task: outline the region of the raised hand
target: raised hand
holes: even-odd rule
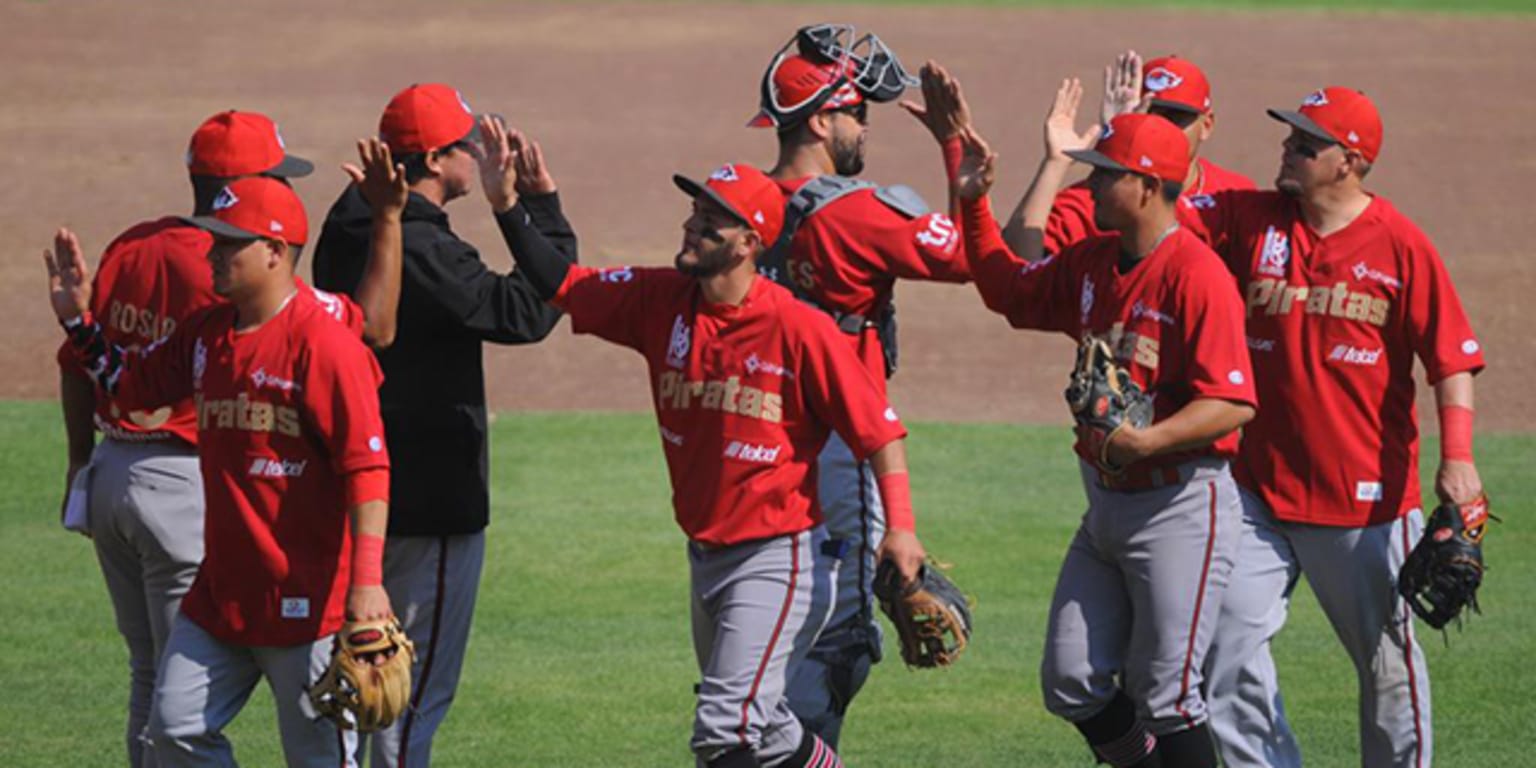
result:
[[[485,146],[485,152],[479,160],[479,166],[482,184],[487,199],[494,211],[503,213],[516,205],[520,187],[515,158],[515,151],[510,142],[508,130],[499,116],[485,115],[480,118],[480,133]]]
[[[58,319],[62,322],[70,321],[84,314],[90,306],[91,290],[90,277],[80,244],[75,234],[66,228],[60,228],[55,235],[53,250],[45,250],[43,256],[49,279],[50,303]]]
[[[358,139],[357,146],[362,167],[349,163],[343,164],[342,168],[359,188],[362,195],[375,214],[399,216],[406,204],[409,190],[403,165],[394,164],[388,146],[378,138]]]
[[[960,135],[963,151],[958,173],[954,182],[954,192],[957,197],[968,200],[980,198],[989,192],[995,181],[997,156],[978,133],[972,127],[967,127]]]
[[[509,139],[511,143],[517,176],[517,192],[521,195],[534,195],[549,194],[556,191],[556,184],[545,163],[540,144],[514,128],[510,133]]]
[[[925,125],[939,142],[943,143],[959,135],[971,126],[971,116],[959,83],[947,70],[933,60],[928,60],[921,69],[921,84],[924,104],[920,105],[910,100],[902,100],[899,105]]]
[[[1114,117],[1142,110],[1143,61],[1135,51],[1129,50],[1117,56],[1113,64],[1105,67],[1104,74],[1104,92],[1101,107],[1101,123],[1108,124]]]
[[[1044,134],[1047,159],[1071,162],[1066,151],[1091,149],[1102,131],[1101,125],[1094,125],[1081,134],[1076,131],[1075,124],[1083,92],[1081,82],[1075,78],[1064,79],[1058,90],[1044,125]]]

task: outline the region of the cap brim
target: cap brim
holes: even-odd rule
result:
[[[1337,139],[1308,117],[1296,111],[1268,109],[1267,114],[1274,119],[1283,122],[1316,138],[1334,144],[1341,144]]]
[[[287,178],[295,178],[307,176],[313,172],[314,168],[313,163],[302,158],[289,155],[285,156],[279,164],[264,172],[263,175]]]
[[[1184,112],[1197,115],[1205,113],[1204,110],[1183,102],[1165,99],[1153,98],[1148,103],[1150,107]]]
[[[196,217],[180,217],[183,222],[208,232],[216,236],[238,240],[253,240],[262,239],[262,236],[227,223],[212,216],[198,216]]]
[[[1109,158],[1096,150],[1068,150],[1065,154],[1077,161],[1097,167],[1124,172],[1136,172],[1135,170]]]
[[[775,123],[771,116],[765,111],[761,111],[746,124],[746,127],[755,128],[763,128],[774,127]]]
[[[742,223],[751,226],[751,222],[716,192],[705,184],[693,180],[676,173],[673,177],[674,183],[679,189],[692,198],[705,197],[709,199]]]

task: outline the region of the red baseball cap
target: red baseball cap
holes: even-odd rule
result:
[[[857,105],[866,99],[848,76],[851,62],[846,60],[818,63],[798,54],[778,57],[771,65],[764,78],[761,111],[747,123],[747,127],[786,127],[811,114]]]
[[[294,191],[281,180],[260,176],[250,176],[233,181],[218,193],[212,204],[212,213],[206,216],[183,217],[183,221],[220,237],[239,240],[251,240],[262,238],[280,240],[295,246],[303,245],[307,240],[307,216],[302,203]]]
[[[191,173],[199,176],[230,177],[260,174],[292,178],[305,176],[313,172],[313,164],[307,160],[286,154],[284,143],[277,126],[271,119],[259,113],[230,110],[214,115],[203,122],[192,136],[186,155],[186,163]]]
[[[1150,106],[1203,114],[1211,109],[1210,85],[1202,70],[1190,61],[1174,56],[1168,56],[1147,61],[1143,69],[1143,96],[1150,96]]]
[[[1306,97],[1297,111],[1268,109],[1268,115],[1319,139],[1360,151],[1366,161],[1374,163],[1379,152],[1383,137],[1383,127],[1377,107],[1364,93],[1347,87],[1333,86],[1314,91]]]
[[[428,152],[467,139],[478,142],[476,116],[459,92],[447,85],[436,83],[414,84],[395,95],[387,105],[379,123],[379,135],[395,154],[415,154]]]
[[[1170,121],[1160,116],[1142,113],[1134,113],[1116,116],[1105,129],[1092,150],[1072,150],[1065,153],[1074,159],[1098,167],[1151,176],[1170,182],[1182,183],[1187,177],[1190,162],[1188,140],[1183,131]]]
[[[778,185],[757,168],[743,164],[727,164],[712,172],[705,183],[701,183],[680,175],[674,175],[673,179],[677,187],[693,198],[706,197],[719,205],[758,233],[766,247],[777,240],[782,229],[785,210],[785,198]]]

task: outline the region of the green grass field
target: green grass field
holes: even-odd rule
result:
[[[694,666],[689,641],[683,540],[671,520],[661,459],[650,418],[640,414],[503,414],[493,427],[494,521],[466,678],[435,751],[438,765],[676,766],[686,764]],[[920,531],[932,552],[956,564],[951,574],[978,598],[973,650],[951,671],[916,673],[890,661],[877,667],[845,730],[845,757],[853,766],[1088,766],[1092,763],[1074,730],[1045,713],[1039,701],[1037,669],[1047,604],[1061,556],[1080,515],[1081,495],[1065,429],[923,424],[914,426],[911,447]],[[89,542],[56,526],[56,506],[64,462],[56,405],[51,403],[0,403],[0,617],[1,719],[0,764],[26,766],[120,765],[126,658]],[[1529,765],[1523,738],[1532,722],[1536,619],[1528,587],[1536,576],[1535,436],[1479,437],[1479,464],[1504,522],[1491,533],[1487,551],[1492,570],[1482,596],[1485,612],[1446,644],[1433,632],[1422,633],[1433,670],[1439,766]],[[1352,671],[1309,594],[1300,590],[1277,652],[1289,708],[1311,766],[1356,765]],[[236,722],[230,735],[245,766],[280,765],[270,700],[263,688]]]

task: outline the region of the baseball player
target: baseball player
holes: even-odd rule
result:
[[[144,749],[142,738],[159,661],[171,623],[203,557],[203,487],[197,464],[197,428],[193,401],[183,400],[152,411],[125,410],[109,398],[98,396],[67,342],[60,347],[61,390],[70,458],[69,480],[84,471],[88,528],[129,654],[130,686],[126,740],[130,766],[154,765],[153,753]],[[217,301],[207,257],[212,237],[174,215],[139,223],[118,236],[104,252],[93,281],[91,313],[101,319],[106,341],[126,349],[142,349],[162,339],[196,311]],[[229,111],[210,116],[193,134],[185,157],[194,192],[193,216],[209,215],[216,190],[233,180],[254,174],[290,179],[310,174],[310,162],[286,154],[276,125],[263,114]],[[96,446],[93,432],[100,430],[104,439]],[[389,267],[383,260],[374,260],[373,267]]]
[[[832,429],[842,435],[858,459],[872,462],[890,523],[878,555],[893,560],[908,583],[916,576],[924,554],[913,528],[901,426],[867,369],[860,365],[827,316],[797,301],[787,290],[756,274],[755,260],[781,230],[785,203],[777,185],[754,167],[727,164],[702,183],[677,176],[673,181],[695,200],[673,270],[654,268],[593,269],[571,264],[539,235],[519,205],[502,219],[511,251],[540,292],[571,315],[574,329],[635,349],[646,358],[662,444],[670,472],[676,521],[689,538],[694,644],[701,675],[691,745],[699,766],[840,766],[836,751],[798,721],[784,698],[790,670],[803,658],[830,615],[839,560],[827,547],[816,498],[814,463]]]
[[[87,270],[76,238],[62,229],[47,257],[52,303],[84,368],[121,409],[149,411],[192,398],[206,506],[205,558],[169,632],[146,729],[160,766],[234,765],[232,747],[222,733],[264,675],[273,691],[285,756],[290,766],[352,766],[353,738],[307,712],[305,688],[328,664],[331,636],[345,617],[382,620],[392,613],[382,584],[381,561],[387,514],[388,462],[377,405],[378,368],[359,337],[364,323],[356,304],[298,283],[292,273],[308,229],[301,201],[282,180],[259,176],[233,180],[213,200],[210,215],[185,220],[215,236],[209,254],[214,292],[227,300],[194,313],[163,339],[136,354],[110,343],[100,322],[91,314]],[[404,179],[392,179],[388,155],[380,152],[369,165],[371,187],[387,190],[391,207],[404,206]]]
[[[1209,662],[1210,696],[1214,730],[1229,766],[1300,766],[1299,751],[1285,719],[1268,643],[1283,624],[1296,578],[1303,573],[1357,669],[1361,763],[1368,766],[1429,766],[1432,742],[1428,670],[1413,630],[1412,613],[1395,589],[1399,569],[1423,529],[1412,362],[1421,359],[1436,400],[1443,442],[1434,491],[1443,502],[1469,503],[1483,491],[1472,455],[1473,377],[1486,363],[1445,267],[1430,239],[1383,197],[1366,189],[1364,181],[1381,150],[1383,126],[1375,103],[1355,89],[1328,86],[1307,96],[1297,111],[1270,110],[1269,115],[1289,126],[1274,191],[1225,192],[1201,211],[1215,248],[1238,279],[1246,304],[1248,342],[1258,380],[1260,415],[1246,430],[1236,474],[1243,490],[1245,536]]]
[[[1208,203],[1210,194],[1229,189],[1255,189],[1254,183],[1246,176],[1222,167],[1200,153],[1214,133],[1216,120],[1209,82],[1202,70],[1190,60],[1171,55],[1143,62],[1135,51],[1126,51],[1105,69],[1101,117],[1104,125],[1117,115],[1141,111],[1163,117],[1182,129],[1189,143],[1191,163],[1182,185],[1179,212],[1182,225],[1198,225],[1197,208]],[[1103,233],[1095,224],[1092,194],[1085,181],[1070,186],[1058,193],[1043,231],[1045,252],[1053,254],[1079,240]],[[1017,254],[1026,250],[1022,199],[1004,230],[1005,240]]]
[[[1072,159],[1089,164],[1096,224],[1116,234],[1085,239],[1040,262],[1040,235],[1033,237],[1034,253],[1012,254],[1003,241],[985,195],[993,182],[995,158],[972,128],[965,131],[966,158],[953,183],[961,200],[966,252],[983,301],[1015,327],[1063,331],[1091,350],[1101,341],[1152,401],[1150,425],[1142,429],[1128,423],[1105,435],[1080,426],[1076,444],[1089,508],[1063,562],[1051,609],[1041,676],[1047,709],[1077,726],[1100,760],[1116,766],[1216,766],[1201,693],[1201,671],[1237,543],[1239,502],[1227,461],[1236,454],[1239,427],[1255,413],[1252,378],[1243,341],[1240,299],[1220,261],[1197,237],[1178,224],[1176,208],[1190,160],[1187,139],[1174,124],[1151,114],[1117,116],[1094,144],[1097,127],[1080,136],[1073,127],[1082,86],[1070,79],[1060,89],[1046,124],[1046,156],[1025,203],[1025,226],[1039,231]]]
[[[443,84],[416,84],[394,95],[380,119],[379,132],[403,167],[411,191],[403,213],[404,258],[399,330],[391,346],[377,355],[386,380],[379,394],[386,434],[392,453],[390,529],[384,556],[384,582],[407,634],[416,645],[411,705],[397,722],[371,739],[373,766],[429,766],[432,742],[453,701],[467,647],[483,562],[489,510],[487,428],[482,352],[483,341],[517,344],[539,341],[553,329],[561,314],[539,298],[522,274],[499,275],[485,268],[476,249],[451,231],[445,206],[472,191],[484,153],[473,115],[459,92]],[[349,186],[330,209],[315,253],[314,275],[318,287],[349,293],[356,291],[369,254],[373,214],[358,185]],[[524,173],[523,205],[543,222],[549,209],[558,217],[559,201],[548,178]],[[575,258],[575,237],[543,229]],[[538,149],[531,145],[520,157],[532,157]]]
[[[872,34],[855,41],[851,26],[823,25],[804,28],[776,55],[763,75],[761,111],[748,125],[775,128],[779,155],[769,174],[790,201],[785,228],[759,267],[798,295],[828,313],[882,389],[896,362],[893,292],[896,278],[965,282],[969,277],[953,222],[944,212],[934,212],[907,186],[880,187],[854,178],[863,170],[870,104],[896,99],[913,80],[881,40]],[[842,560],[834,616],[804,663],[795,667],[788,692],[792,708],[812,730],[835,748],[845,713],[882,651],[873,598],[874,554],[886,525],[875,475],[836,433],[831,435],[819,463],[819,499],[830,537],[826,550]],[[959,142],[951,126],[930,122],[919,105],[902,102],[934,131],[951,162],[959,158]]]

